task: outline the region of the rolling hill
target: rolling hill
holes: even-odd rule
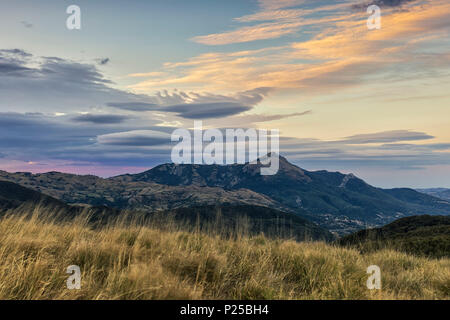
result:
[[[365,252],[377,250],[384,248],[391,248],[413,254],[438,258],[443,257],[450,257],[450,217],[446,216],[435,216],[424,215],[402,218],[380,228],[369,229],[360,231],[337,240],[340,245],[356,247]]]
[[[36,191],[26,188],[14,183],[5,181],[0,181],[0,211],[4,211],[12,209],[16,209],[25,204],[29,204],[31,206],[35,206],[40,205],[44,206],[61,207],[59,208],[66,207],[64,203],[53,198]]]

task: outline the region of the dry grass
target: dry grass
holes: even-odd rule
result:
[[[175,227],[162,229],[154,226],[140,227],[136,225],[112,224],[95,230],[89,227],[83,219],[61,223],[35,215],[31,218],[11,215],[0,219],[0,299],[450,299],[450,259],[434,260],[416,257],[394,251],[386,250],[365,254],[352,249],[339,248],[325,243],[301,243],[283,240],[270,240],[262,236],[252,237],[241,235],[231,238],[220,237],[212,233],[183,231]],[[366,286],[366,268],[373,264],[378,265],[382,272],[382,290],[369,291]],[[82,272],[82,290],[67,290],[65,269],[70,265],[79,265]]]

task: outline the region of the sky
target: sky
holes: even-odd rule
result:
[[[107,177],[125,173],[141,172],[161,163],[170,162],[171,134],[177,128],[192,128],[195,120],[201,120],[205,128],[248,128],[280,130],[280,153],[293,163],[307,170],[325,170],[352,173],[372,184],[381,187],[450,187],[450,2],[446,0],[230,0],[226,1],[194,0],[189,1],[167,0],[140,1],[82,0],[60,1],[40,0],[4,0],[0,5],[0,170],[38,172],[58,171]],[[81,9],[81,30],[68,30],[66,8],[75,4]],[[374,4],[381,8],[381,28],[369,30],[367,8]]]

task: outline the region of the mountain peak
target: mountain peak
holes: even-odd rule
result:
[[[252,184],[257,181],[272,181],[276,179],[280,180],[284,179],[291,180],[296,180],[304,182],[309,182],[310,178],[306,175],[304,170],[292,164],[285,158],[275,153],[269,153],[265,156],[260,158],[255,161],[242,164],[222,165],[184,164],[166,163],[139,174],[129,176],[135,181],[154,182],[160,184],[186,186],[190,185],[220,187],[229,189],[244,188],[248,183]],[[270,166],[275,156],[278,156],[278,172],[274,175],[269,175],[265,176],[261,175],[261,168]]]

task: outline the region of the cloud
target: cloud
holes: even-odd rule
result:
[[[99,66],[100,65],[105,65],[109,63],[110,62],[110,58],[106,58],[102,59],[98,59]]]
[[[400,6],[406,3],[417,1],[418,0],[374,0],[373,3],[374,4],[381,6],[384,5],[393,7],[398,6]]]
[[[167,92],[159,92],[150,98],[157,102],[157,104],[151,103],[128,103],[108,102],[108,106],[137,112],[144,111],[155,111],[167,113],[174,113],[176,116],[187,119],[199,119],[222,118],[239,114],[250,110],[264,99],[271,90],[271,88],[257,88],[251,90],[240,92],[230,95],[220,95],[208,93],[201,93],[177,91],[171,93]]]
[[[191,40],[198,43],[208,45],[224,45],[228,44],[249,42],[259,40],[272,39],[297,32],[304,23],[297,21],[298,22],[280,23],[266,23],[253,26],[243,27],[233,31],[193,37]]]
[[[267,122],[279,120],[312,114],[312,110],[306,110],[308,111],[285,114],[251,114],[239,116],[232,119],[233,124],[236,125],[243,124],[241,125],[249,126],[249,125],[263,122]]]
[[[0,62],[0,74],[7,75],[12,76],[10,75],[20,76],[21,74],[25,74],[26,72],[30,70],[30,69],[19,65],[14,63],[10,63]]]
[[[34,25],[26,21],[21,21],[20,23],[26,28],[32,28],[33,26]]]
[[[170,134],[174,129],[157,126],[152,126],[150,120],[129,124],[118,124],[114,126],[100,126],[96,123],[90,122],[74,122],[72,115],[55,117],[39,113],[0,113],[0,146],[3,156],[1,164],[20,162],[24,167],[28,161],[43,163],[49,163],[49,171],[54,163],[68,163],[73,168],[88,165],[95,167],[118,165],[123,166],[139,166],[144,164],[148,167],[161,161],[164,156],[166,162],[170,160]],[[159,149],[143,150],[152,145],[160,145]],[[148,133],[153,132],[153,139]],[[139,146],[146,147],[140,150]]]
[[[312,110],[306,110],[308,111],[294,113],[286,114],[266,115],[254,115],[252,119],[253,122],[264,122],[278,120],[295,117],[301,116],[308,115],[312,114]]]
[[[29,59],[30,55],[24,51],[19,49],[4,49],[0,51],[0,76],[14,76],[18,77],[23,76],[29,73],[32,69],[26,67],[25,64],[28,59]]]
[[[143,92],[163,86],[197,88],[210,91],[241,90],[262,87],[289,89],[309,94],[329,93],[338,89],[347,88],[364,85],[370,80],[372,84],[379,83],[389,77],[396,76],[398,80],[412,79],[409,75],[413,72],[416,78],[429,76],[431,72],[443,72],[450,66],[450,56],[441,49],[449,45],[450,7],[448,1],[437,0],[431,1],[410,2],[407,10],[397,10],[396,2],[390,2],[390,6],[383,10],[382,29],[370,32],[366,25],[367,11],[355,12],[348,2],[336,4],[337,10],[333,12],[332,5],[325,5],[321,2],[314,2],[315,6],[310,8],[311,14],[305,17],[300,9],[286,9],[279,15],[278,11],[271,12],[263,11],[253,15],[242,17],[243,21],[254,22],[260,19],[270,24],[317,23],[317,28],[307,28],[308,32],[285,45],[254,50],[212,52],[194,57],[182,62],[164,64],[164,72],[157,74],[130,87],[139,92]],[[247,32],[245,27],[200,39],[221,43],[246,40],[241,31]],[[258,27],[266,24],[254,24],[248,30],[251,36],[259,35]],[[263,34],[271,34],[266,30]]]
[[[158,145],[169,145],[171,141],[171,135],[167,133],[150,130],[133,130],[135,131],[122,132],[103,135],[98,136],[97,139],[98,143],[105,145],[110,145],[132,147],[148,147]]]
[[[129,119],[129,117],[127,116],[122,115],[106,114],[83,114],[72,118],[73,121],[80,122],[88,122],[96,124],[114,124],[121,123]]]
[[[111,88],[112,82],[108,79],[93,65],[76,62],[54,57],[36,57],[20,49],[0,50],[0,93],[1,97],[0,106],[3,110],[13,109],[20,112],[29,112],[38,109],[42,112],[64,114],[76,112],[90,112],[95,108],[98,112],[104,106],[133,112],[156,111],[187,119],[221,118],[242,113],[251,109],[265,98],[271,89],[263,87],[226,95],[178,91],[168,92],[163,90],[152,96],[148,95],[139,95]],[[90,115],[73,119],[78,122],[85,121],[103,123],[114,121],[124,121],[123,117],[117,116],[108,118]],[[177,119],[163,119],[168,123]]]
[[[432,136],[422,132],[416,132],[405,130],[395,130],[393,131],[388,131],[369,134],[360,134],[351,136],[346,138],[341,141],[347,144],[358,144],[381,143],[401,141],[410,141],[427,140],[436,138]]]
[[[262,10],[255,13],[236,18],[233,20],[243,23],[261,21],[289,21],[293,22],[303,21],[305,25],[314,24],[327,21],[315,18],[311,18],[312,15],[322,14],[324,12],[330,16],[337,18],[343,9],[347,9],[350,5],[347,3],[341,3],[337,2],[329,5],[324,5],[316,6],[313,8],[304,8],[306,7],[287,9],[274,9]],[[308,20],[304,18],[308,16]]]
[[[65,112],[69,110],[77,110],[82,111],[94,106],[104,105],[109,101],[121,101],[138,102],[145,101],[149,97],[111,88],[112,82],[103,76],[94,65],[86,64],[54,57],[37,57],[20,49],[0,50],[0,97],[0,109],[5,110],[12,108],[20,112],[30,112],[38,109],[43,112]]]
[[[389,143],[391,144],[383,144],[380,148],[388,150],[398,150],[407,149],[411,150],[430,151],[443,151],[450,150],[450,143],[439,143],[419,144],[421,145],[413,144]]]
[[[244,106],[236,103],[230,102],[213,102],[211,103],[193,103],[168,106],[162,109],[163,111],[176,113],[179,116],[188,119],[199,119],[216,118],[220,118],[238,114],[253,109],[249,106]]]
[[[274,10],[283,8],[294,7],[300,5],[301,5],[307,2],[311,2],[311,0],[258,0],[259,6],[260,6],[262,10]]]
[[[158,105],[153,103],[135,102],[109,102],[105,104],[107,105],[107,106],[125,110],[140,112],[143,111],[149,111],[156,110],[158,106],[156,106]]]
[[[315,25],[319,25],[324,26],[331,22],[336,22],[343,19],[342,9],[348,9],[350,5],[347,3],[321,4],[317,5],[314,1],[292,0],[287,0],[283,1],[259,1],[260,9],[255,13],[233,19],[239,23],[262,22],[248,26],[243,26],[230,31],[226,31],[212,34],[193,37],[191,40],[195,42],[207,45],[224,45],[236,43],[240,43],[279,38],[283,36],[290,35],[297,33],[304,27]],[[307,3],[309,6],[302,6]],[[328,16],[322,14],[326,12]],[[294,8],[300,6],[302,8]]]
[[[180,92],[174,96],[184,101],[178,104],[165,106],[160,108],[161,111],[176,113],[179,116],[186,119],[195,119],[222,118],[240,114],[250,110],[267,96],[272,89],[262,87],[226,96],[222,95],[208,94],[200,94]],[[164,100],[164,97],[160,97]]]
[[[98,129],[85,127],[81,130],[69,126],[65,123],[39,113],[28,113],[24,114],[16,113],[0,113],[0,133],[2,137],[0,141],[0,145],[5,152],[11,152],[15,154],[29,155],[32,154],[36,156],[43,153],[50,152],[55,148],[64,148],[70,146],[89,144],[89,138],[96,135],[99,131]]]
[[[419,0],[370,0],[372,1],[368,1],[358,4],[354,4],[352,7],[356,9],[366,9],[371,5],[376,5],[380,7],[381,8],[386,6],[387,7],[400,7],[406,4],[413,2],[417,2]]]

